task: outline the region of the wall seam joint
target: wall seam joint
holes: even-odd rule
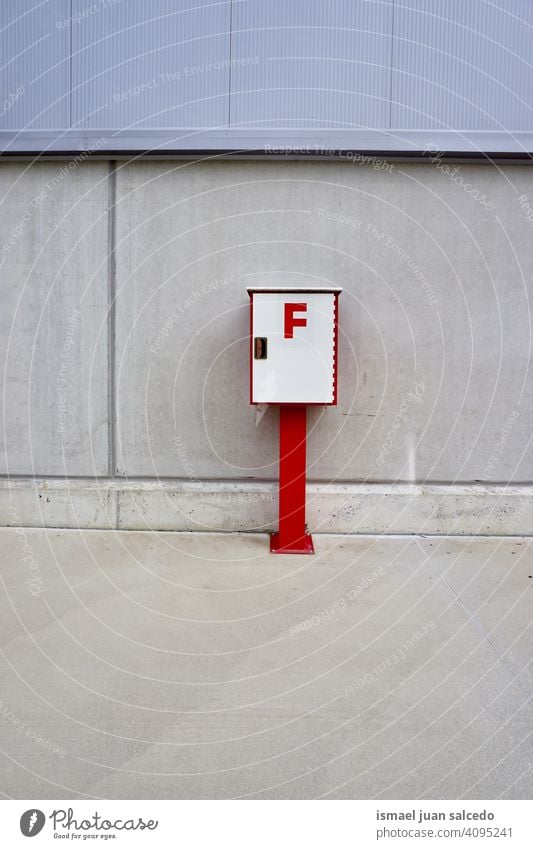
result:
[[[108,472],[111,477],[115,477],[117,472],[116,463],[116,401],[115,368],[116,322],[116,259],[115,255],[116,245],[116,184],[117,180],[116,161],[111,160],[109,164],[109,195],[108,218],[108,367]]]

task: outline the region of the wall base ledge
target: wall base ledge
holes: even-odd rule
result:
[[[14,478],[0,480],[0,526],[133,530],[247,532],[274,531],[277,526],[277,486],[276,482],[166,481],[119,479]],[[502,485],[330,484],[314,484],[307,486],[307,517],[309,530],[314,533],[468,535],[530,535],[533,531],[533,485],[506,486]]]

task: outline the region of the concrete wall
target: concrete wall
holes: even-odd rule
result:
[[[533,454],[529,445],[533,392],[530,364],[533,267],[533,171],[525,166],[449,165],[439,160],[423,164],[286,161],[54,162],[0,164],[1,267],[3,288],[0,334],[3,367],[1,473],[10,477],[99,477],[153,481],[168,479],[200,487],[202,481],[271,481],[277,475],[277,410],[259,412],[248,405],[248,323],[247,274],[275,271],[313,275],[318,284],[342,285],[339,406],[310,411],[308,461],[310,480],[317,483],[446,484],[532,484]]]
[[[3,365],[1,410],[2,418],[0,472],[11,475],[100,475],[108,473],[108,395],[109,375],[108,320],[109,274],[108,269],[109,165],[105,163],[73,166],[51,162],[38,164],[0,163],[0,203],[2,302],[0,317],[0,361]]]

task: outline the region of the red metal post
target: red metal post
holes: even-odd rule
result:
[[[270,553],[315,554],[311,535],[306,533],[305,524],[306,451],[306,405],[280,405],[280,412],[279,509],[279,532],[271,536],[270,545]]]

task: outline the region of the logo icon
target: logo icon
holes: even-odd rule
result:
[[[30,809],[23,813],[20,819],[20,828],[23,835],[27,837],[32,837],[40,833],[45,824],[46,818],[43,812],[37,809]]]

